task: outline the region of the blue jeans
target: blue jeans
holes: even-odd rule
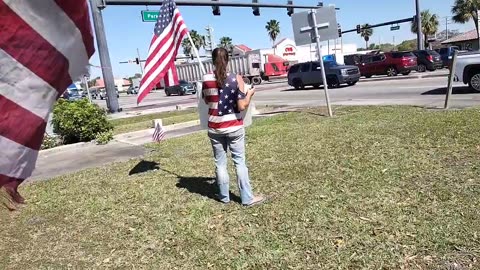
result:
[[[229,149],[235,166],[237,178],[242,204],[249,204],[253,200],[253,196],[248,171],[245,160],[245,131],[243,127],[240,130],[226,134],[219,134],[209,133],[209,136],[213,149],[216,168],[216,181],[219,188],[219,200],[225,203],[230,202],[229,189],[229,176],[227,168],[227,153]]]

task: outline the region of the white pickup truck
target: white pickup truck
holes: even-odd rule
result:
[[[468,85],[476,91],[480,91],[480,51],[473,51],[469,52],[460,52],[457,57],[455,68],[454,81],[461,82]]]

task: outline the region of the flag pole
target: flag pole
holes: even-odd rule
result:
[[[199,55],[199,53],[191,37],[190,32],[187,32],[187,35],[190,42],[195,55],[196,55],[198,61],[200,66],[200,68],[204,76],[207,73],[205,68],[203,64]]]

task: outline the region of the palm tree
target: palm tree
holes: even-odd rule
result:
[[[275,20],[272,20],[268,21],[265,27],[268,33],[268,35],[274,46],[276,40],[280,34],[280,25],[279,21]]]
[[[188,38],[184,38],[186,39],[183,39],[182,43],[183,51],[186,56],[191,56],[192,52],[192,47],[190,42]]]
[[[191,30],[190,33],[190,35],[192,39],[193,43],[195,46],[197,50],[205,46],[205,36],[200,35],[197,31],[193,30]]]
[[[227,51],[231,52],[233,49],[233,40],[229,37],[228,37],[225,36],[220,38],[220,47],[222,47],[226,49]]]
[[[368,51],[368,43],[370,39],[370,38],[373,34],[373,30],[368,23],[361,26],[361,30],[360,34],[362,38],[363,37],[366,43],[366,48]]]
[[[422,22],[422,32],[424,36],[425,47],[429,47],[428,36],[435,35],[438,30],[439,24],[439,20],[437,15],[435,14],[431,14],[429,10],[425,10],[421,12]],[[411,31],[414,33],[418,33],[418,26],[416,23],[412,23],[411,27]]]
[[[480,7],[480,0],[455,0],[454,4],[452,8],[453,17],[453,21],[457,23],[462,23],[462,24],[466,23],[472,19],[474,23],[478,34],[479,27],[478,20],[479,17],[478,10]],[[479,47],[480,45],[480,39],[479,41]]]

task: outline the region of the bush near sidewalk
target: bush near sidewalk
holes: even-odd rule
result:
[[[54,133],[55,133],[62,137],[64,144],[68,144],[80,142],[86,142],[94,140],[98,134],[107,133],[113,129],[112,124],[107,119],[106,111],[95,104],[90,103],[88,99],[83,99],[72,102],[60,99],[54,107],[52,120]]]
[[[0,214],[0,269],[71,268],[94,269],[305,269],[480,269],[480,139],[480,110],[446,111],[431,111],[408,107],[354,107],[337,109],[335,118],[328,118],[318,115],[319,109],[256,120],[247,131],[247,157],[254,191],[270,195],[270,200],[266,204],[252,208],[244,208],[235,202],[225,206],[215,201],[214,167],[210,144],[205,132],[149,145],[152,151],[145,161],[135,160],[80,172],[37,184],[21,186],[28,201],[27,207],[10,216]],[[231,191],[238,195],[234,174],[231,170]]]

